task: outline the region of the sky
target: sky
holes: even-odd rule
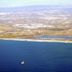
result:
[[[23,6],[36,5],[72,5],[72,0],[0,0],[0,7],[8,7],[19,6]]]

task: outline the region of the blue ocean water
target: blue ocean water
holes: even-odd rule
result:
[[[34,42],[18,41],[12,41],[0,40],[0,72],[72,72],[72,43],[65,43],[49,42]],[[25,64],[21,64],[22,60],[24,63]]]

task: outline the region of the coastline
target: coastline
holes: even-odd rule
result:
[[[72,41],[69,41],[65,40],[67,41],[59,40],[45,40],[33,39],[25,39],[13,38],[0,38],[0,40],[5,40],[18,41],[22,41],[35,42],[53,42],[66,43],[72,43]]]

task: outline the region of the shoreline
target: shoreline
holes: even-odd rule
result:
[[[53,42],[66,43],[72,43],[72,41],[68,41],[58,40],[45,40],[33,39],[25,39],[13,38],[0,38],[0,40],[6,40],[17,41],[21,41],[34,42]]]

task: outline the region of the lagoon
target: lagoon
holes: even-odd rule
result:
[[[72,36],[54,36],[50,35],[52,36],[48,35],[41,35],[37,36],[34,36],[34,38],[45,39],[63,39],[68,40],[72,40]]]

